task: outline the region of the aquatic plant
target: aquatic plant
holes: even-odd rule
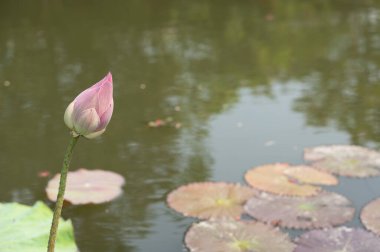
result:
[[[362,223],[365,227],[367,229],[378,235],[380,235],[380,198],[376,198],[364,206],[360,214],[360,218]]]
[[[275,164],[269,164],[256,167],[247,171],[245,175],[245,179],[248,184],[257,189],[275,194],[294,196],[312,196],[317,194],[322,189],[319,187],[313,184],[326,185],[335,185],[339,182],[335,177],[328,173],[317,170],[307,166],[292,166],[286,163],[277,163]]]
[[[342,227],[319,230],[312,230],[305,233],[295,239],[297,246],[293,252],[340,252],[350,251],[371,252],[379,251],[378,249],[380,246],[380,238],[374,234],[363,229],[359,228],[353,228],[342,226]]]
[[[342,195],[331,192],[323,191],[316,195],[309,197],[294,197],[274,195],[266,193],[260,193],[248,200],[245,206],[245,210],[248,214],[256,219],[269,224],[275,224],[281,227],[299,229],[328,228],[339,225],[351,220],[354,216],[355,209],[350,201]]]
[[[329,146],[318,146],[310,148],[306,148],[304,152],[304,159],[315,168],[324,171],[333,173],[338,175],[352,177],[358,177],[363,178],[373,176],[380,176],[380,152],[360,146],[350,145],[331,145]]]
[[[0,251],[5,252],[18,252],[22,251],[31,252],[40,252],[45,250],[49,234],[49,228],[53,214],[52,210],[47,205],[40,201],[31,206],[15,203],[0,203],[0,224]],[[61,218],[60,220],[61,224],[57,232],[57,236],[56,249],[60,252],[78,252],[78,249],[75,243],[73,226],[70,220],[65,220]]]
[[[247,183],[252,186],[251,190],[245,186],[237,184],[222,182],[196,182],[181,186],[171,192],[167,196],[168,206],[186,216],[208,220],[193,223],[186,233],[184,243],[191,252],[216,251],[264,252],[273,251],[313,252],[360,251],[371,251],[380,246],[380,238],[372,233],[379,234],[380,227],[379,220],[380,198],[371,202],[362,209],[361,219],[364,226],[373,233],[359,228],[335,227],[353,219],[355,211],[354,206],[350,200],[340,194],[323,190],[319,185],[333,186],[338,184],[338,178],[330,173],[360,178],[377,175],[378,170],[379,152],[358,146],[331,145],[305,149],[305,158],[312,166],[303,164],[294,166],[286,163],[277,163],[258,166],[247,171],[244,176]],[[297,247],[291,242],[287,236],[279,231],[279,227],[291,229],[319,229],[306,232],[294,239]],[[345,169],[347,162],[353,165]]]
[[[61,214],[64,198],[68,169],[74,148],[80,136],[91,139],[103,134],[112,116],[114,103],[113,102],[113,85],[111,73],[108,73],[102,80],[80,93],[67,108],[64,115],[64,120],[67,126],[70,128],[72,137],[65,155],[61,172],[59,186],[56,203],[50,233],[48,245],[48,252],[53,252],[55,247],[55,243],[59,221]]]
[[[98,204],[111,201],[122,194],[122,187],[126,180],[120,175],[111,171],[97,170],[88,170],[83,168],[76,171],[68,172],[66,189],[64,196],[64,200],[74,205],[94,204]],[[45,190],[49,199],[55,201],[57,197],[60,178],[60,174],[56,174],[49,182]]]
[[[248,199],[254,196],[257,192],[249,187],[237,184],[221,182],[200,182],[198,183],[193,183],[182,186],[171,192],[167,197],[168,206],[186,216],[196,217],[202,219],[240,219],[241,215],[243,212],[243,206]]]
[[[292,252],[295,246],[290,240],[288,235],[282,232],[281,230],[259,222],[253,221],[220,221],[204,221],[192,224],[185,236],[185,244],[192,252],[208,252],[212,251],[235,252],[272,252],[276,251],[287,252]]]
[[[81,136],[91,139],[103,134],[112,116],[114,103],[113,100],[113,93],[112,76],[110,72],[102,80],[80,93],[67,108],[64,115],[64,120],[66,124],[72,131],[73,136]]]

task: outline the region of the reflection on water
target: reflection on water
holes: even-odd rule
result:
[[[15,201],[30,204],[39,199],[46,200],[44,193],[45,179],[36,177],[39,171],[46,170],[57,173],[68,137],[62,118],[67,105],[77,93],[111,70],[115,81],[115,107],[114,116],[106,134],[100,139],[93,141],[81,140],[74,156],[72,170],[80,167],[110,169],[126,177],[125,194],[114,202],[100,206],[68,207],[64,215],[73,219],[80,251],[182,251],[182,233],[191,221],[178,216],[166,208],[164,202],[166,193],[179,185],[187,182],[214,179],[240,182],[244,171],[251,166],[267,162],[301,162],[302,147],[310,145],[329,143],[349,143],[380,147],[380,32],[380,4],[370,1],[222,1],[115,1],[111,3],[96,0],[90,4],[84,1],[40,1],[31,2],[1,1],[0,6],[0,201]],[[147,128],[148,121],[168,117],[182,123],[182,128]],[[366,190],[367,196],[360,195],[355,202],[359,208],[365,199],[374,198],[374,190]],[[337,191],[353,193],[354,182],[347,181]]]

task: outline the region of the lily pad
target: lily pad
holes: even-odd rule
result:
[[[304,152],[304,157],[306,161],[310,162],[312,166],[318,169],[344,176],[355,177],[366,177],[380,175],[380,152],[379,152],[358,146],[344,145],[334,145],[330,146],[320,146],[312,148],[306,148]]]
[[[100,170],[92,170],[80,169],[76,171],[68,173],[67,180],[66,191],[64,197],[65,200],[75,205],[86,204],[98,204],[110,201],[119,196],[122,192],[122,187],[125,182],[124,178],[120,175],[113,172]],[[60,177],[60,174],[56,174],[49,182],[46,188],[47,197],[52,201],[56,201]]]
[[[193,224],[187,232],[185,238],[186,246],[193,252],[273,252],[277,251],[286,252],[292,252],[295,246],[289,239],[287,235],[281,232],[277,229],[258,222],[226,221],[217,222],[215,221],[205,221],[203,222]]]
[[[240,219],[240,217],[243,212],[243,206],[247,200],[257,193],[251,188],[237,184],[218,182],[202,182],[200,183],[194,183],[183,186],[180,187],[170,193],[167,198],[167,202],[170,207],[186,216],[197,217],[203,219]]]
[[[15,203],[0,203],[0,248],[1,252],[37,252],[46,251],[52,218],[53,214],[50,208],[41,202],[37,202],[33,207]],[[75,244],[73,231],[73,227],[70,220],[66,220],[60,219],[59,227],[57,235],[56,246],[56,252],[77,252],[78,250]]]
[[[294,180],[294,179],[299,181],[299,183],[317,184],[330,185],[337,185],[338,183],[338,179],[330,173],[322,172],[313,168],[303,165],[299,165],[301,166],[292,166],[287,169],[284,170],[284,174],[290,178]]]
[[[367,229],[377,234],[378,235],[380,235],[380,198],[379,198],[372,201],[365,206],[362,210],[360,217],[363,224]]]
[[[296,239],[295,241],[298,245],[294,251],[295,252],[373,252],[380,251],[380,238],[374,234],[363,229],[357,228],[340,227],[336,228],[321,230],[313,230],[305,233]]]
[[[322,172],[307,166],[291,166],[285,163],[279,163],[275,164],[272,164],[256,167],[248,171],[245,175],[245,179],[247,183],[257,189],[280,195],[303,196],[309,196],[316,195],[322,188],[310,184],[314,184],[333,185],[338,183],[337,179],[329,173]]]
[[[253,217],[261,221],[287,228],[305,229],[316,228],[326,228],[342,224],[352,219],[355,211],[350,201],[341,195],[329,192],[322,192],[315,196],[305,198],[297,197],[287,197],[272,195],[265,193],[255,196],[247,201],[245,208],[246,212]]]

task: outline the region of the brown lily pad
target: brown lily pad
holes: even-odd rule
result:
[[[307,166],[291,166],[285,163],[279,163],[275,164],[272,164],[256,167],[248,171],[245,175],[245,179],[247,183],[257,189],[280,195],[301,196],[309,196],[316,195],[322,188],[310,184],[334,185],[338,182],[335,177],[328,173],[322,172]]]
[[[357,177],[366,177],[380,175],[380,152],[358,146],[344,145],[334,145],[330,146],[320,146],[312,148],[306,148],[304,152],[304,157],[314,168],[344,176]]]
[[[185,238],[186,246],[193,252],[278,252],[292,252],[295,246],[289,239],[287,235],[281,232],[277,229],[258,222],[226,221],[217,222],[215,221],[205,221],[203,222],[193,224],[187,232]]]
[[[367,229],[377,234],[378,235],[380,235],[380,198],[377,198],[369,203],[362,209],[360,217],[363,224]]]
[[[374,234],[363,229],[357,228],[340,227],[336,228],[321,230],[313,230],[305,233],[299,237],[295,241],[297,246],[294,252],[376,252],[380,251],[380,238]]]
[[[197,217],[203,219],[240,219],[240,217],[243,212],[243,206],[247,200],[257,193],[249,187],[237,184],[218,182],[202,182],[200,183],[194,183],[182,186],[171,192],[167,198],[167,202],[170,207],[186,216]]]
[[[66,189],[64,197],[65,200],[75,205],[86,204],[98,204],[110,201],[119,196],[122,192],[122,187],[125,182],[124,178],[120,175],[113,172],[100,170],[92,170],[81,169],[72,172],[68,172],[67,179]],[[52,201],[56,201],[60,177],[60,174],[56,174],[49,182],[45,190],[49,199]]]
[[[296,180],[300,181],[301,183],[314,184],[333,185],[337,185],[338,183],[338,179],[330,173],[322,172],[316,169],[303,165],[299,165],[301,166],[292,166],[287,169],[284,170],[284,174],[289,177]]]
[[[248,214],[257,219],[266,223],[277,225],[287,228],[305,229],[316,228],[325,228],[340,225],[352,219],[355,211],[350,201],[341,195],[325,191],[315,196],[303,198],[301,197],[288,197],[272,195],[265,193],[259,194],[248,200],[245,206],[245,210]]]

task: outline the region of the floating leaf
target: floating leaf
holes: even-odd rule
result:
[[[51,209],[41,202],[37,202],[33,207],[19,204],[17,203],[0,203],[0,252],[37,252],[46,251],[47,247],[50,228],[53,215]],[[60,219],[60,222],[57,235],[56,248],[56,252],[77,252],[78,250],[75,244],[72,224],[71,221]]]
[[[321,146],[305,149],[304,153],[304,157],[306,161],[310,162],[313,167],[340,175],[344,176],[359,177],[364,177],[380,175],[380,154],[379,152],[358,146],[342,145],[333,145],[331,146]]]
[[[68,173],[67,180],[66,191],[64,197],[65,200],[75,205],[86,204],[97,204],[110,201],[119,196],[122,192],[121,188],[124,184],[125,180],[122,176],[113,172],[100,170],[92,170],[80,169],[76,171]],[[58,173],[54,178],[50,180],[46,188],[46,192],[49,199],[53,201],[56,201],[60,177]]]
[[[379,235],[380,235],[380,198],[377,199],[367,204],[363,209],[360,216],[362,222],[365,227],[369,230]]]
[[[239,219],[243,211],[243,206],[247,200],[257,193],[254,190],[248,187],[239,185],[220,182],[203,182],[199,183],[194,183],[183,186],[180,187],[170,193],[167,198],[168,205],[175,210],[187,216],[197,217],[203,219],[221,219],[228,218]]]
[[[337,185],[338,181],[336,177],[328,173],[317,170],[308,166],[301,165],[303,166],[292,166],[287,169],[284,170],[284,174],[289,177],[297,180],[303,183],[314,184],[333,185]]]
[[[258,222],[226,221],[217,222],[213,221],[206,221],[193,224],[187,232],[185,238],[186,246],[193,252],[266,252],[292,252],[295,246],[289,239],[287,235],[272,227]]]
[[[363,229],[357,228],[340,227],[336,228],[321,230],[313,230],[305,233],[296,239],[295,241],[298,245],[294,251],[295,252],[373,252],[380,251],[380,238],[373,234]]]
[[[257,219],[264,222],[278,225],[282,227],[302,229],[331,227],[341,224],[352,219],[355,211],[350,201],[341,195],[329,192],[322,192],[315,196],[306,198],[298,197],[287,197],[272,195],[265,193],[259,194],[247,201],[245,209],[248,214]]]
[[[249,170],[245,175],[245,181],[252,186],[260,190],[282,195],[303,196],[309,196],[316,195],[322,188],[308,184],[306,183],[317,184],[332,185],[337,183],[336,178],[330,174],[322,172],[307,166],[291,166],[285,163],[278,163],[276,164],[272,164],[260,166]]]

